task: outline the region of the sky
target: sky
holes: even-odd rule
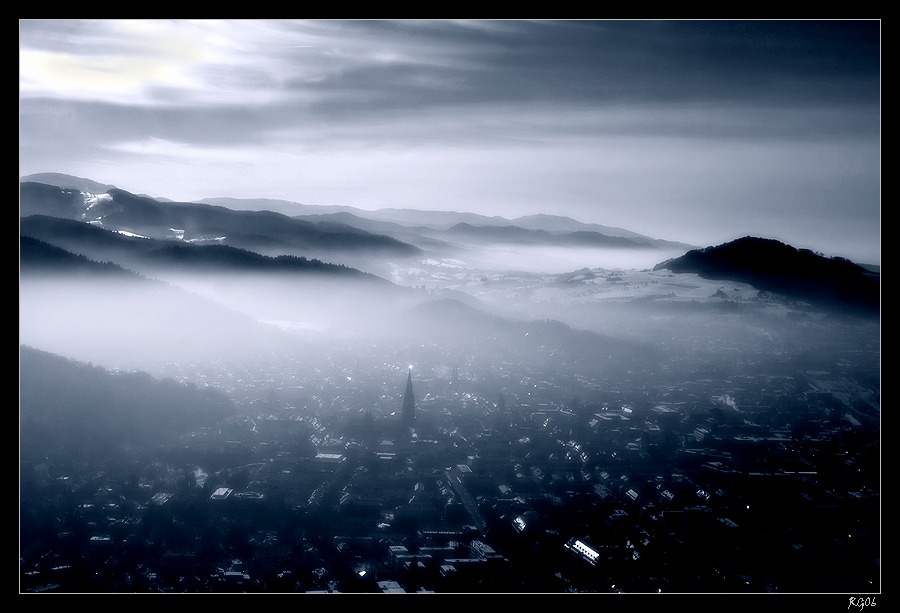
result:
[[[545,213],[621,228],[656,238],[706,247],[751,234],[863,263],[880,264],[881,21],[877,20],[557,20],[109,20],[19,20],[19,175],[57,171],[113,185],[131,192],[182,201],[219,197],[279,199],[313,205],[465,211],[508,217]]]

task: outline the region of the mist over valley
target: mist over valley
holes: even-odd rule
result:
[[[832,575],[794,577],[788,565],[767,575],[754,563],[743,568],[747,591],[830,591],[828,580],[846,575],[854,590],[878,580],[878,528],[868,521],[879,496],[880,378],[880,271],[757,236],[712,246],[696,246],[553,215],[505,219],[468,213],[359,209],[297,205],[223,199],[186,203],[140,195],[66,175],[44,174],[21,178],[19,250],[20,450],[24,515],[21,547],[33,573],[53,574],[34,559],[72,543],[54,531],[58,478],[70,483],[103,477],[131,485],[117,505],[163,493],[199,501],[221,488],[273,501],[264,522],[282,539],[323,544],[329,530],[391,539],[444,525],[421,507],[410,525],[406,503],[363,503],[346,472],[329,473],[330,495],[286,483],[286,474],[334,456],[359,459],[359,473],[386,475],[402,457],[411,488],[470,463],[481,476],[462,493],[464,526],[506,549],[507,561],[529,559],[500,529],[516,518],[541,516],[547,531],[535,542],[561,553],[568,538],[608,539],[606,551],[620,551],[619,538],[587,521],[586,499],[612,513],[627,509],[636,519],[629,539],[660,517],[676,481],[710,479],[691,493],[717,491],[729,517],[745,526],[746,548],[755,529],[776,515],[775,503],[763,503],[758,517],[737,509],[766,500],[755,484],[733,494],[720,475],[780,474],[821,474],[798,481],[812,499],[843,486],[841,497],[865,502],[865,512],[845,511],[861,542],[843,549],[855,566],[828,557]],[[279,592],[289,585],[274,579],[280,567],[311,573],[294,549],[267,548],[258,534],[213,551],[195,549],[186,535],[176,541],[145,522],[143,557],[169,565],[176,551],[204,572],[228,556],[244,560],[240,572]],[[646,591],[658,584],[674,591],[707,591],[714,572],[698,561],[696,577],[645,571],[625,591]],[[793,531],[803,513],[790,510],[783,534],[766,536],[769,546],[805,543],[790,555],[805,561],[814,538]],[[602,577],[572,573],[572,591],[615,591],[618,564],[610,561]],[[408,381],[415,388],[416,427],[398,430]],[[832,457],[817,467],[799,449],[810,447],[861,467],[852,477]],[[525,574],[481,585],[481,591],[527,590]],[[62,532],[106,538],[113,529],[93,520]],[[358,577],[327,584],[347,592],[376,589]],[[30,583],[107,588],[83,578]],[[549,570],[536,591],[565,590]],[[354,521],[323,529],[321,512]],[[325,589],[312,573],[290,585]],[[474,584],[433,581],[448,591],[467,591]],[[496,485],[522,492],[496,502]],[[382,510],[367,529],[359,521],[377,505]],[[218,591],[200,580],[185,591]],[[478,465],[496,463],[495,483]],[[110,570],[117,591],[133,589]],[[564,507],[575,515],[553,523]],[[628,506],[641,495],[650,507]],[[830,521],[826,514],[811,521],[821,527]],[[382,575],[409,578],[400,570]]]

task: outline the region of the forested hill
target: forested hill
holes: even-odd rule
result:
[[[126,449],[134,449],[172,441],[173,437],[205,425],[212,425],[237,411],[233,403],[223,392],[166,379],[156,379],[143,372],[116,372],[26,346],[20,346],[20,439],[29,442],[20,449],[22,460],[40,460],[58,458],[78,458],[99,462]]]
[[[748,283],[761,290],[773,292],[832,311],[851,312],[855,314],[876,315],[880,314],[880,275],[846,259],[838,257],[826,257],[806,249],[799,249],[775,240],[749,236],[716,246],[693,250],[680,257],[658,264],[653,270],[669,270],[676,273],[694,273],[707,279],[726,279]]]

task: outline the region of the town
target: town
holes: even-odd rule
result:
[[[77,463],[23,462],[20,573],[21,592],[558,593],[879,593],[880,586],[880,409],[878,340],[861,344],[851,325],[846,336],[834,339],[818,358],[803,357],[745,345],[667,362],[657,372],[590,376],[590,369],[561,361],[549,369],[487,359],[441,363],[433,347],[406,348],[410,363],[375,363],[384,348],[321,357],[315,369],[304,362],[210,368],[207,382],[239,400],[240,413],[214,425],[193,430],[147,457],[112,458],[103,470],[86,471]],[[168,365],[172,378],[188,365]]]

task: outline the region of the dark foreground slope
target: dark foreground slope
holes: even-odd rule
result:
[[[152,447],[171,442],[173,436],[211,425],[236,412],[234,404],[226,395],[211,388],[168,380],[156,379],[142,372],[115,372],[26,346],[20,346],[20,453],[23,460],[46,460],[68,461],[79,459],[102,465],[109,453],[121,453],[125,448]]]

